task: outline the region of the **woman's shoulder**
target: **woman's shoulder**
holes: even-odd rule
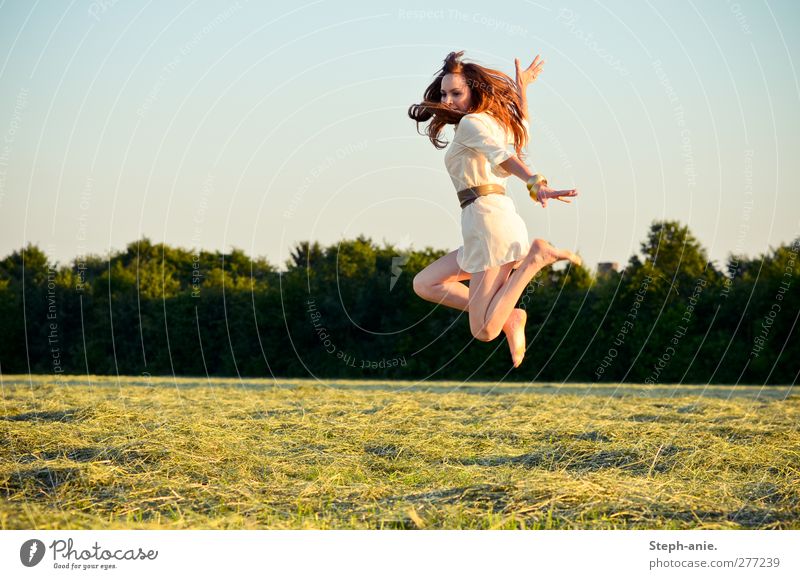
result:
[[[491,115],[486,112],[478,112],[474,113],[468,113],[462,117],[456,127],[456,128],[463,127],[480,132],[485,132],[488,130],[496,130],[498,126],[497,122]]]
[[[467,120],[468,122],[477,120],[478,121],[482,121],[493,120],[493,118],[486,110],[481,112],[466,113],[462,118],[461,121]]]

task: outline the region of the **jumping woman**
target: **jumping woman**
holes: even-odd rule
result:
[[[552,190],[543,175],[535,174],[520,160],[529,135],[526,88],[540,73],[543,63],[537,55],[530,67],[524,70],[515,58],[516,82],[502,72],[469,62],[461,62],[463,51],[450,53],[433,81],[425,91],[423,103],[410,106],[408,114],[417,124],[431,120],[425,131],[435,148],[442,149],[448,145],[438,138],[446,123],[455,125],[455,135],[445,155],[445,165],[456,190],[461,208],[462,246],[432,263],[416,275],[413,283],[414,291],[423,299],[468,312],[471,332],[476,339],[489,342],[504,332],[508,340],[514,367],[520,366],[526,350],[525,335],[526,312],[515,305],[532,278],[541,269],[560,260],[568,260],[579,266],[582,260],[574,253],[556,248],[543,239],[529,240],[525,223],[517,213],[512,199],[504,194],[507,179],[511,174],[524,181],[532,199],[546,208],[548,198],[570,203],[566,198],[578,195],[578,190]],[[460,282],[469,280],[469,288]]]

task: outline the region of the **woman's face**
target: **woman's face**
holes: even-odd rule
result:
[[[461,74],[447,74],[442,78],[441,91],[441,102],[446,105],[466,114],[469,110],[470,101],[471,97],[470,90],[465,81],[465,77]]]

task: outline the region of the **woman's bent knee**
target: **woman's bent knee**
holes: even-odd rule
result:
[[[414,292],[420,297],[425,298],[430,295],[431,291],[430,286],[420,272],[413,279],[413,283],[412,283]]]
[[[485,342],[489,342],[497,338],[500,333],[502,329],[498,330],[490,326],[483,326],[477,329],[471,326],[471,332],[474,338],[480,341]]]
[[[478,340],[484,342],[491,342],[491,338],[486,330],[482,330],[477,332],[473,332],[473,337]]]

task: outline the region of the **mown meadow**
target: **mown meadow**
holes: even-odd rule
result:
[[[11,529],[800,529],[800,398],[790,387],[593,384],[381,381],[251,380],[201,378],[36,375],[3,375],[0,414],[0,528]]]

